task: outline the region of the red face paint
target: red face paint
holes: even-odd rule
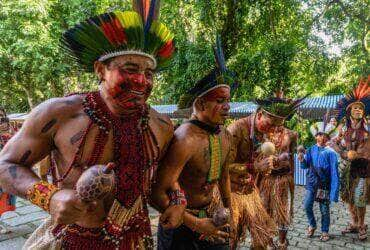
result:
[[[108,83],[108,93],[113,99],[113,103],[123,109],[132,110],[141,109],[145,103],[151,92],[152,88],[152,80],[151,76],[147,77],[145,74],[137,73],[132,73],[127,70],[121,69],[112,69],[111,72],[110,83]]]
[[[213,90],[208,93],[204,96],[201,98],[207,102],[207,106],[209,106],[209,118],[208,118],[212,123],[220,125],[224,123],[228,116],[229,111],[230,107],[229,103],[230,99],[230,89],[226,87],[221,87]]]

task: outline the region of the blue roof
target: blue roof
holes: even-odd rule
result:
[[[328,109],[334,109],[339,99],[343,97],[343,95],[331,95],[329,96],[315,97],[311,97],[307,98],[299,109],[299,111],[304,118],[311,119],[321,119],[325,114]],[[230,115],[235,118],[245,116],[250,114],[254,112],[257,108],[257,104],[250,102],[234,102],[230,104]],[[168,115],[172,118],[178,118],[178,115],[173,114],[177,109],[177,105],[152,105],[153,108],[160,113]]]
[[[329,95],[331,96],[313,97],[307,98],[304,103],[300,108],[303,109],[314,109],[316,108],[331,109],[335,108],[336,104],[343,96],[344,95]]]
[[[299,111],[303,118],[312,119],[321,119],[325,114],[328,109],[334,109],[339,99],[343,97],[343,95],[328,95],[330,96],[315,97],[311,97],[307,98],[299,109]],[[251,102],[234,102],[230,104],[230,113],[231,117],[236,118],[248,115],[254,112],[258,107],[255,103]],[[151,105],[157,112],[168,115],[172,118],[179,118],[179,114],[174,114],[177,109],[177,105]],[[23,120],[27,117],[27,113],[21,113],[19,114],[9,114],[8,117],[12,120]]]

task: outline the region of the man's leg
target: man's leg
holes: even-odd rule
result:
[[[198,242],[197,242],[200,235],[196,233],[187,227],[183,225],[181,225],[181,226],[173,230],[171,245],[170,249],[173,250],[198,250],[199,248]]]
[[[358,231],[358,225],[359,223],[357,214],[357,210],[354,204],[352,204],[348,203],[348,207],[350,214],[351,217],[351,221],[342,232],[342,234],[351,233],[357,233]]]
[[[366,210],[366,206],[364,207],[357,207],[357,224],[360,228],[361,227],[365,225],[365,218]]]
[[[169,250],[171,247],[174,230],[172,229],[167,230],[163,229],[163,228],[159,222],[158,226],[157,239],[157,250]]]
[[[367,226],[365,224],[365,218],[366,210],[366,206],[364,207],[357,207],[357,214],[358,222],[359,234],[358,236],[360,240],[363,240],[367,239]]]
[[[308,221],[309,227],[312,229],[316,229],[317,226],[313,210],[314,198],[314,192],[310,191],[311,190],[306,190],[306,192],[304,202],[304,207]]]
[[[351,225],[355,227],[358,227],[358,219],[356,206],[353,204],[348,204],[349,210],[351,217]]]
[[[327,241],[329,240],[329,236],[328,231],[329,233],[330,219],[330,203],[329,201],[327,202],[321,202],[319,203],[320,207],[321,217],[321,230],[322,234],[320,238],[323,241]]]

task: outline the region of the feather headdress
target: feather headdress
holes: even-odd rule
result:
[[[133,1],[134,11],[116,11],[92,17],[76,25],[64,33],[61,40],[62,47],[84,70],[93,71],[93,66],[95,61],[103,61],[118,56],[128,54],[136,54],[146,56],[152,59],[157,68],[161,68],[167,65],[174,53],[175,49],[173,40],[174,36],[166,26],[157,20],[159,13],[160,0],[137,0]]]
[[[314,137],[319,133],[325,134],[332,138],[336,137],[338,135],[338,131],[337,127],[331,124],[330,121],[330,110],[328,109],[324,117],[322,122],[317,122],[311,125],[310,127],[310,131],[311,133]]]
[[[214,50],[215,64],[216,64],[215,68],[200,80],[185,94],[181,96],[178,105],[178,109],[183,109],[190,108],[197,97],[201,97],[213,90],[220,87],[229,87],[232,93],[238,86],[238,84],[235,79],[235,74],[227,69],[226,65],[226,61],[224,55],[220,37],[218,35],[216,39],[216,44],[213,50]]]
[[[308,95],[301,98],[295,99],[283,98],[282,96],[278,95],[278,97],[272,97],[265,99],[255,99],[255,102],[259,105],[259,109],[262,109],[263,111],[271,116],[284,120],[289,118],[292,117],[297,110],[304,102],[304,101]]]
[[[360,81],[357,87],[350,93],[346,95],[346,96],[339,100],[336,106],[337,120],[341,120],[345,117],[350,115],[350,108],[353,104],[357,103],[363,106],[365,112],[365,116],[369,114],[370,112],[370,88],[369,84],[370,80],[370,76],[369,74],[368,78],[360,79]]]
[[[333,138],[337,136],[338,135],[338,131],[336,127],[331,124],[323,122],[317,122],[310,126],[310,131],[313,136],[315,136],[319,133],[327,134],[330,138]]]

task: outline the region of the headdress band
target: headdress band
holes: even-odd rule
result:
[[[199,95],[198,96],[197,98],[205,96],[205,95],[215,89],[223,87],[228,87],[226,88],[230,89],[230,86],[225,84],[220,84],[218,85],[217,85],[205,91]]]
[[[261,108],[262,111],[271,116],[279,119],[285,120],[287,118],[285,117],[274,114],[270,112],[269,112],[263,108]]]
[[[120,51],[106,54],[102,56],[97,60],[101,62],[102,62],[108,59],[113,58],[118,56],[127,55],[138,55],[143,56],[149,58],[153,61],[155,69],[157,66],[157,62],[155,58],[149,54],[139,51],[129,50],[127,51]]]
[[[359,101],[356,101],[351,103],[347,106],[346,111],[352,106],[355,104],[360,104],[365,110],[365,104],[363,102]]]

